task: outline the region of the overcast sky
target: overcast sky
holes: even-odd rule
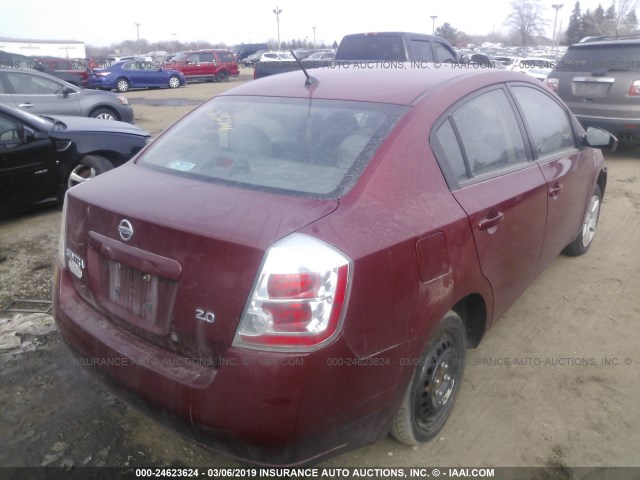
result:
[[[293,0],[245,0],[211,1],[183,0],[178,2],[141,0],[125,2],[98,2],[66,0],[4,0],[0,20],[0,36],[23,39],[79,40],[93,46],[105,46],[124,40],[136,38],[136,23],[140,24],[139,28],[140,38],[151,42],[166,40],[223,42],[229,45],[240,43],[255,43],[277,38],[276,16],[273,12],[277,5],[283,11],[280,15],[280,40],[303,39],[313,40],[315,25],[316,41],[329,43],[340,40],[345,34],[373,31],[404,31],[432,33],[432,15],[437,15],[436,27],[447,21],[454,27],[469,34],[486,34],[492,31],[507,32],[504,22],[511,11],[510,0],[481,1],[473,0],[397,0],[389,1],[327,0],[315,1]],[[566,29],[575,0],[571,0],[559,10],[557,24],[558,28]],[[551,1],[542,3],[548,6],[546,13],[549,23],[547,36],[552,36],[554,13]],[[592,10],[598,6],[599,0],[585,0],[580,2],[583,13],[588,7]],[[611,0],[601,2],[605,9],[611,4]]]

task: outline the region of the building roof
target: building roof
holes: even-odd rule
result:
[[[75,40],[71,40],[49,39],[51,40],[43,39],[24,39],[4,37],[0,37],[0,42],[26,43],[57,43],[61,44],[63,43],[67,44],[70,43],[83,44],[86,42]]]

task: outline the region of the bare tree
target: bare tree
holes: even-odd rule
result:
[[[635,15],[635,11],[638,7],[638,0],[614,0],[613,4],[615,9],[615,29],[617,33],[631,33],[629,32],[623,32],[620,30],[624,30],[625,24],[630,16],[631,15]]]
[[[548,22],[543,15],[544,7],[541,5],[540,0],[516,0],[511,3],[512,12],[506,19],[505,24],[510,27],[513,35],[518,37],[521,45],[523,46],[530,42],[534,36],[542,34]]]

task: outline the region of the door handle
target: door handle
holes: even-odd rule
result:
[[[554,197],[553,198],[557,197],[563,188],[563,185],[559,183],[556,183],[550,188],[549,193],[550,197]]]
[[[20,106],[18,107],[25,108],[29,108],[35,106],[31,103],[23,103],[18,105]]]
[[[504,214],[501,212],[490,212],[491,217],[488,217],[479,222],[478,229],[481,231],[487,230],[495,226],[496,226],[504,220]]]

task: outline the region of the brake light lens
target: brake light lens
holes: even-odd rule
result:
[[[352,262],[346,255],[324,242],[306,235],[292,234],[268,249],[254,288],[246,306],[233,342],[235,346],[272,351],[309,351],[319,348],[332,340],[339,330],[346,301]]]
[[[559,89],[559,79],[557,78],[548,77],[546,80],[547,85],[552,91],[557,92]]]
[[[635,80],[632,84],[629,90],[629,95],[632,96],[640,96],[640,80]]]
[[[96,75],[99,76],[105,77],[111,75],[111,72],[97,72]]]

